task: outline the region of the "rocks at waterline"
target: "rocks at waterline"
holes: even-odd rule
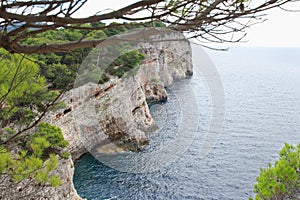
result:
[[[131,150],[136,151],[140,150],[143,146],[148,144],[147,134],[156,130],[157,126],[149,111],[148,103],[155,103],[163,100],[167,100],[167,95],[165,87],[170,85],[175,81],[186,78],[192,75],[192,65],[191,48],[188,42],[183,40],[158,43],[150,43],[140,44],[140,48],[145,52],[146,59],[143,65],[138,68],[134,75],[124,78],[113,77],[107,82],[103,84],[88,83],[67,92],[62,99],[67,105],[67,113],[57,117],[57,115],[48,116],[49,121],[62,129],[65,139],[69,141],[70,145],[68,150],[72,153],[72,157],[76,159],[85,152],[94,150],[95,148],[104,153],[108,153]],[[166,39],[181,38],[183,35],[173,34],[169,34]]]
[[[156,44],[141,44],[141,49],[143,49],[146,56],[145,63],[139,67],[135,74],[126,78],[112,78],[107,82],[101,85],[92,83],[88,83],[79,87],[73,89],[64,94],[61,100],[65,102],[66,108],[57,112],[50,112],[45,118],[46,121],[61,128],[65,138],[69,143],[68,150],[72,155],[72,159],[76,159],[89,150],[97,150],[103,153],[111,153],[130,150],[135,151],[139,150],[149,143],[146,135],[158,128],[149,111],[148,104],[168,99],[165,87],[170,85],[175,81],[186,78],[192,75],[192,61],[190,44],[186,41],[174,41],[175,38],[182,39],[183,35],[171,34],[166,36],[166,40],[170,39],[173,41]],[[57,188],[33,185],[29,184],[25,180],[17,184],[13,183],[7,178],[11,186],[8,190],[4,188],[5,194],[0,195],[5,199],[18,199],[24,195],[29,199],[34,198],[37,194],[39,199],[80,199],[76,192],[73,183],[74,166],[72,160],[70,159],[60,159],[58,167],[53,173],[59,176],[62,180],[63,184]]]

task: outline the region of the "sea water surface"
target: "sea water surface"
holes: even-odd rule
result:
[[[95,199],[189,199],[247,199],[253,195],[253,186],[259,173],[259,168],[264,167],[270,162],[274,162],[278,157],[278,153],[285,142],[295,144],[300,143],[300,48],[249,48],[235,47],[226,52],[206,51],[217,68],[223,83],[225,96],[226,114],[222,131],[218,137],[216,144],[205,158],[201,159],[199,155],[204,136],[208,131],[212,113],[212,109],[210,93],[201,74],[197,73],[190,79],[179,82],[172,87],[184,88],[187,84],[192,85],[196,94],[198,106],[200,111],[199,126],[193,142],[181,157],[170,165],[155,172],[138,174],[122,172],[113,169],[101,163],[88,154],[83,156],[75,162],[74,184],[79,195],[90,200]],[[153,117],[157,120],[159,125],[165,128],[165,134],[154,134],[150,136],[150,142],[149,151],[162,145],[173,137],[172,132],[176,131],[176,125],[180,112],[176,95],[168,88],[169,98],[166,103],[152,106],[151,110]],[[194,47],[193,56],[200,54],[200,47]],[[195,67],[202,63],[194,63]]]

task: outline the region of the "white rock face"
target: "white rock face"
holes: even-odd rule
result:
[[[72,155],[72,159],[77,159],[83,154],[89,151],[99,151],[103,153],[110,153],[129,150],[136,151],[149,143],[146,135],[156,130],[157,126],[149,111],[148,104],[168,99],[165,87],[170,85],[175,81],[186,78],[192,75],[192,60],[190,44],[186,41],[173,41],[184,37],[182,35],[174,34],[170,34],[163,39],[173,40],[155,44],[145,43],[140,45],[146,56],[145,62],[133,75],[126,78],[112,78],[104,84],[100,84],[89,83],[67,92],[61,99],[68,105],[66,109],[55,113],[51,113],[46,117],[46,121],[61,128],[65,138],[69,143],[68,150]],[[44,195],[42,199],[80,199],[75,190],[73,184],[73,176],[74,170],[73,163],[71,159],[64,159],[60,161],[58,169],[55,173],[61,177],[64,183],[56,189],[48,187],[43,188],[37,187],[31,187],[31,191],[35,190]],[[18,199],[14,194],[19,186],[9,191],[10,199]]]
[[[146,57],[145,63],[138,70],[135,75],[127,78],[113,79],[106,83],[101,85],[97,85],[91,83],[69,91],[64,97],[64,102],[73,110],[57,120],[53,115],[53,123],[61,128],[66,139],[70,144],[68,149],[72,154],[73,159],[77,158],[87,151],[94,151],[95,148],[103,153],[111,153],[126,150],[131,150],[136,151],[148,144],[146,134],[156,130],[157,126],[149,111],[148,104],[168,99],[165,87],[170,85],[175,81],[186,78],[192,75],[192,61],[191,48],[189,43],[185,41],[172,41],[158,44],[142,44]],[[179,36],[176,35],[170,35],[171,40]]]
[[[186,41],[174,41],[155,43],[144,43],[139,45],[146,55],[145,63],[132,75],[124,78],[112,78],[104,84],[87,83],[66,93],[62,99],[67,105],[67,109],[61,111],[61,115],[53,112],[48,118],[51,123],[58,126],[62,129],[65,139],[69,141],[69,145],[68,149],[72,154],[74,160],[84,153],[88,151],[92,151],[96,148],[101,151],[109,153],[117,151],[128,150],[138,151],[144,145],[149,144],[145,133],[150,133],[158,128],[149,111],[148,104],[168,99],[165,87],[170,85],[175,81],[186,78],[192,75],[192,61],[190,44]],[[165,40],[182,38],[182,35],[173,34],[166,36]]]

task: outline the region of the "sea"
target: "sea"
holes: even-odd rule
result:
[[[278,153],[285,143],[296,144],[300,143],[300,48],[276,47],[233,47],[226,51],[218,51],[206,49],[193,44],[193,55],[194,75],[189,79],[180,81],[167,88],[168,101],[150,106],[151,113],[159,126],[159,131],[149,135],[150,145],[142,153],[156,151],[159,155],[159,166],[150,166],[148,171],[143,170],[129,171],[117,169],[99,161],[90,154],[85,154],[75,162],[74,184],[77,191],[80,196],[89,200],[147,200],[189,199],[218,200],[238,200],[247,199],[254,196],[253,187],[261,169],[278,159]],[[176,147],[168,154],[160,153],[161,149],[166,146],[174,147],[174,142]],[[172,154],[176,155],[169,163],[168,156]],[[186,121],[185,114],[190,121],[197,122],[191,123]],[[194,128],[188,127],[193,124]]]

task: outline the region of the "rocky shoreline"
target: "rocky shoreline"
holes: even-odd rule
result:
[[[31,190],[37,190],[44,199],[81,199],[74,188],[73,181],[74,166],[73,161],[85,153],[97,150],[102,153],[114,153],[124,151],[137,151],[149,143],[147,135],[158,128],[149,111],[148,103],[153,103],[167,99],[167,94],[165,88],[170,85],[175,81],[192,76],[192,59],[190,43],[186,40],[182,40],[183,34],[173,33],[167,35],[165,39],[173,41],[167,41],[156,44],[145,43],[140,45],[146,56],[144,64],[140,66],[134,75],[126,78],[112,78],[107,82],[103,84],[88,83],[73,89],[65,93],[61,100],[65,102],[66,108],[57,112],[49,113],[46,118],[46,121],[61,128],[65,139],[70,143],[67,149],[71,154],[72,159],[60,159],[58,168],[53,172],[61,177],[62,181],[62,185],[57,188],[46,187],[38,188],[31,188]],[[16,199],[22,192],[15,192],[13,188],[9,193],[10,199]],[[15,188],[24,187],[21,185]]]

